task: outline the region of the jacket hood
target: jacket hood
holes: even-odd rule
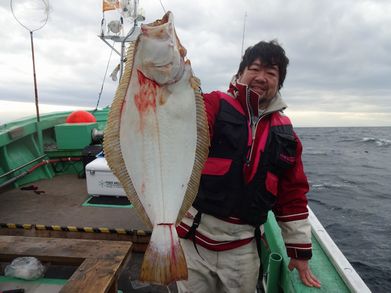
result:
[[[254,91],[250,89],[247,85],[238,82],[234,77],[229,86],[228,93],[230,94],[239,101],[245,111],[250,115],[258,117],[260,112],[259,106],[259,102],[260,96]],[[263,112],[262,110],[262,115],[268,114],[274,112],[281,111],[288,107],[282,98],[279,92],[277,92],[276,96],[272,98],[267,108]]]

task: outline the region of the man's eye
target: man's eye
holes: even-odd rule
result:
[[[268,73],[268,74],[272,76],[277,76],[277,72],[274,70],[270,70],[266,72]]]

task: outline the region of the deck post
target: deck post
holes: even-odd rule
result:
[[[279,288],[280,270],[282,260],[282,256],[280,254],[276,253],[271,253],[269,257],[269,263],[267,271],[267,282],[266,293],[276,293],[280,292]]]

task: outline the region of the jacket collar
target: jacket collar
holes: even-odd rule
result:
[[[259,104],[259,95],[254,91],[250,89],[247,85],[237,82],[235,77],[233,78],[229,86],[228,93],[236,99],[237,99],[245,111],[250,116],[260,117],[260,110],[258,106]],[[277,92],[276,96],[271,100],[267,108],[263,111],[261,115],[269,114],[270,113],[284,110],[288,106],[283,100],[279,92]]]

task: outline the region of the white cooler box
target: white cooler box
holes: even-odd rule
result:
[[[90,195],[98,196],[96,195],[113,196],[117,197],[120,196],[127,196],[121,184],[117,178],[113,173],[109,167],[105,158],[103,157],[98,157],[93,161],[87,164],[85,168],[86,172],[87,190]]]

